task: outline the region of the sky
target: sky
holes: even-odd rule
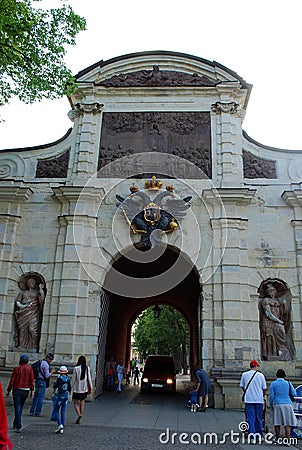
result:
[[[147,2],[140,0],[117,0],[113,1],[97,0],[68,0],[75,12],[87,19],[87,30],[78,34],[76,46],[68,48],[65,61],[74,74],[96,62],[130,53],[154,50],[165,50],[185,53],[219,63],[234,71],[253,87],[243,124],[243,128],[251,138],[262,144],[283,149],[302,149],[302,135],[301,131],[302,113],[302,101],[301,76],[302,71],[301,44],[302,29],[301,22],[301,0],[205,0],[154,0]],[[15,100],[0,109],[0,116],[5,121],[0,122],[0,149],[31,146],[49,143],[61,138],[72,125],[67,116],[70,107],[67,97],[57,100],[45,100],[28,105]],[[60,4],[59,0],[42,0],[41,7],[55,7]]]

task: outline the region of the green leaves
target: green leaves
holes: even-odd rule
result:
[[[28,103],[45,98],[57,98],[70,93],[74,90],[75,84],[71,71],[65,66],[64,59],[67,45],[75,45],[75,38],[78,33],[86,28],[86,20],[74,13],[70,6],[64,5],[58,9],[44,10],[33,7],[31,0],[1,0],[0,5],[0,105],[7,103],[11,97],[16,96],[22,101]]]
[[[158,318],[154,318],[153,308],[148,308],[138,317],[134,335],[136,345],[140,354],[144,356],[152,354],[174,355],[182,352],[189,347],[189,332],[188,327],[184,319],[178,311],[167,306],[160,305],[160,314]]]

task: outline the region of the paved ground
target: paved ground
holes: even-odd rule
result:
[[[43,407],[41,417],[29,417],[29,404],[25,409],[23,415],[23,430],[19,435],[10,430],[10,436],[14,444],[14,449],[75,450],[81,449],[90,450],[124,450],[197,449],[214,449],[241,450],[250,448],[244,433],[239,430],[239,424],[244,421],[244,411],[231,411],[217,410],[209,408],[205,413],[191,413],[186,407],[187,395],[184,390],[184,381],[178,380],[178,392],[174,395],[158,395],[148,394],[140,395],[138,386],[127,386],[121,394],[107,392],[97,401],[85,404],[85,413],[80,425],[75,424],[76,417],[72,403],[68,404],[64,434],[55,434],[56,423],[50,421],[51,403],[47,402]],[[265,415],[269,431],[273,431],[270,409]],[[254,449],[272,448],[268,438],[268,442],[253,446]],[[8,406],[8,414],[9,424],[12,424],[12,409]],[[282,445],[272,446],[281,450],[288,448]]]

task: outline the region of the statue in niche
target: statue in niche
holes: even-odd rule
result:
[[[290,304],[291,296],[288,287],[281,280],[275,279],[271,279],[263,281],[258,291],[259,295],[260,332],[261,340],[261,355],[263,360],[277,360],[284,361],[293,360],[295,351],[291,333],[292,327],[290,313],[291,306]]]
[[[18,283],[19,286],[22,291],[17,297],[15,304],[15,312],[14,312],[16,324],[15,342],[17,348],[24,349],[28,351],[37,352],[39,351],[39,344],[41,332],[41,328],[46,291],[45,284],[43,277],[37,273],[33,272],[23,275]]]

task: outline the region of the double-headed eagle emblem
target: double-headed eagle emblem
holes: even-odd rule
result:
[[[169,185],[166,187],[166,191],[161,191],[153,198],[145,191],[159,191],[163,184],[153,176],[151,180],[147,180],[145,184],[145,190],[140,190],[133,184],[130,189],[131,193],[128,197],[124,198],[118,194],[116,197],[119,202],[117,205],[121,210],[133,234],[142,234],[141,245],[146,248],[151,248],[160,243],[162,234],[173,232],[178,229],[179,223],[186,215],[185,211],[190,207],[189,201],[191,200],[191,196],[181,199],[175,195],[173,186]]]

